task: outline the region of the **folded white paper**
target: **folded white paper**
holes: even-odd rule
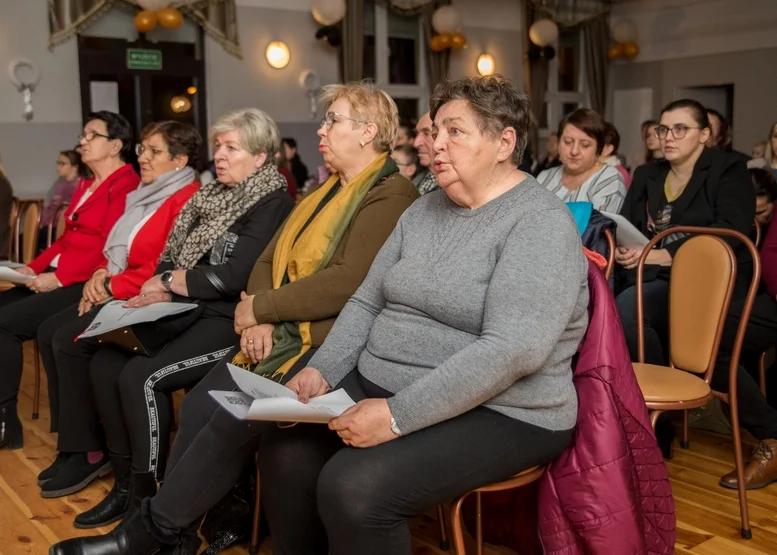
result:
[[[23,267],[27,266],[26,265],[22,263],[10,261],[11,260],[2,260],[4,261],[0,261],[0,267],[5,267],[15,269]]]
[[[0,266],[0,280],[2,280],[17,284],[26,284],[33,280],[37,276],[28,276],[20,273],[10,267],[6,266]]]
[[[616,222],[617,227],[615,237],[617,246],[632,249],[641,250],[649,243],[649,239],[644,236],[633,224],[622,215],[603,211],[600,213]]]
[[[164,317],[179,314],[194,309],[197,305],[193,303],[180,303],[164,302],[156,303],[139,308],[126,308],[122,306],[127,302],[122,300],[115,300],[107,303],[101,308],[88,328],[78,338],[85,338],[99,335],[134,324],[156,321]]]
[[[306,404],[298,401],[295,393],[283,385],[230,364],[228,368],[235,383],[241,391],[210,391],[209,394],[224,408],[237,418],[243,420],[257,420],[291,422],[325,423],[341,414],[355,403],[345,391],[341,389],[309,400]]]

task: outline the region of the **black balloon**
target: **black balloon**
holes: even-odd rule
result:
[[[527,54],[529,61],[535,61],[541,58],[541,52],[542,48],[532,43],[531,43],[528,50]]]
[[[339,26],[335,25],[331,25],[329,26],[325,26],[318,29],[315,35],[316,39],[320,40],[324,40],[334,47],[340,46],[342,42],[342,35]]]
[[[541,57],[549,61],[553,59],[554,58],[556,53],[555,49],[551,46],[546,46],[541,49]]]

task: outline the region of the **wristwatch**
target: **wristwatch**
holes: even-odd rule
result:
[[[390,427],[393,433],[394,433],[398,436],[402,436],[402,432],[399,429],[397,425],[396,420],[393,416],[390,422]]]
[[[172,271],[167,270],[161,274],[161,282],[163,286],[168,292],[172,291],[173,275]]]
[[[109,296],[113,297],[113,294],[111,289],[110,286],[111,277],[109,276],[104,279],[103,285],[104,289]]]

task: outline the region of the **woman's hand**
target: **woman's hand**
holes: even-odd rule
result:
[[[24,267],[14,268],[15,271],[23,275],[28,276],[33,276],[36,274],[35,273],[31,268],[27,266],[22,266]]]
[[[48,272],[39,275],[27,284],[27,287],[35,293],[44,293],[52,291],[62,286],[56,276],[53,272]]]
[[[391,430],[391,420],[392,416],[386,399],[365,399],[345,411],[341,416],[329,421],[329,428],[337,432],[345,444],[353,447],[362,448],[370,447],[393,440],[399,437]]]
[[[323,395],[330,389],[330,386],[319,370],[311,367],[304,368],[285,385],[290,389],[296,393],[300,402],[307,403],[309,399]]]
[[[667,249],[655,249],[650,252],[646,258],[646,264],[658,265],[665,266],[671,266],[673,260],[671,255]]]
[[[258,325],[257,321],[254,314],[253,307],[254,295],[249,296],[243,291],[241,294],[241,301],[237,306],[235,312],[234,326],[236,334],[242,334],[243,330]]]
[[[643,251],[636,249],[629,249],[622,247],[618,247],[615,252],[615,261],[620,265],[627,269],[635,268]]]
[[[257,363],[263,360],[269,356],[272,350],[273,345],[272,334],[275,327],[271,324],[261,324],[243,330],[241,334],[240,346],[243,354],[249,358],[253,363]]]
[[[106,268],[100,268],[94,272],[89,281],[85,284],[83,292],[83,299],[94,305],[106,301],[110,296],[107,292],[104,286],[105,279],[111,275]]]
[[[144,295],[148,296],[155,293],[161,293],[170,294],[161,282],[161,274],[154,276],[145,282],[140,291],[140,296]]]
[[[125,308],[138,308],[161,302],[172,302],[172,294],[165,291],[163,292],[155,291],[150,293],[142,293],[128,300],[123,306]]]
[[[81,316],[88,312],[92,309],[94,305],[89,301],[85,298],[82,298],[79,303],[78,310],[78,315]]]

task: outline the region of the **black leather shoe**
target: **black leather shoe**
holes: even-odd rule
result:
[[[59,452],[55,460],[52,465],[40,472],[37,478],[37,482],[39,486],[43,486],[43,484],[49,480],[53,479],[56,475],[64,466],[71,454],[63,452]]]
[[[89,529],[108,525],[123,518],[129,506],[130,494],[130,458],[111,454],[111,461],[114,472],[114,484],[108,496],[90,510],[80,514],[74,519],[74,527],[81,529]]]
[[[165,545],[156,539],[146,528],[138,514],[125,528],[112,530],[109,534],[71,539],[52,545],[49,550],[49,555],[156,555]]]
[[[94,463],[89,462],[87,453],[73,453],[51,478],[46,480],[41,486],[41,496],[45,498],[57,498],[73,494],[85,488],[94,480],[111,472],[111,464],[107,457],[103,456],[98,462]]]
[[[12,450],[23,448],[23,436],[22,425],[17,413],[15,402],[0,406],[0,448],[6,447]]]
[[[141,506],[143,499],[154,496],[158,490],[154,472],[136,472],[132,470],[130,480],[130,498],[128,508],[121,523],[117,527],[122,527],[126,521],[140,512]]]

